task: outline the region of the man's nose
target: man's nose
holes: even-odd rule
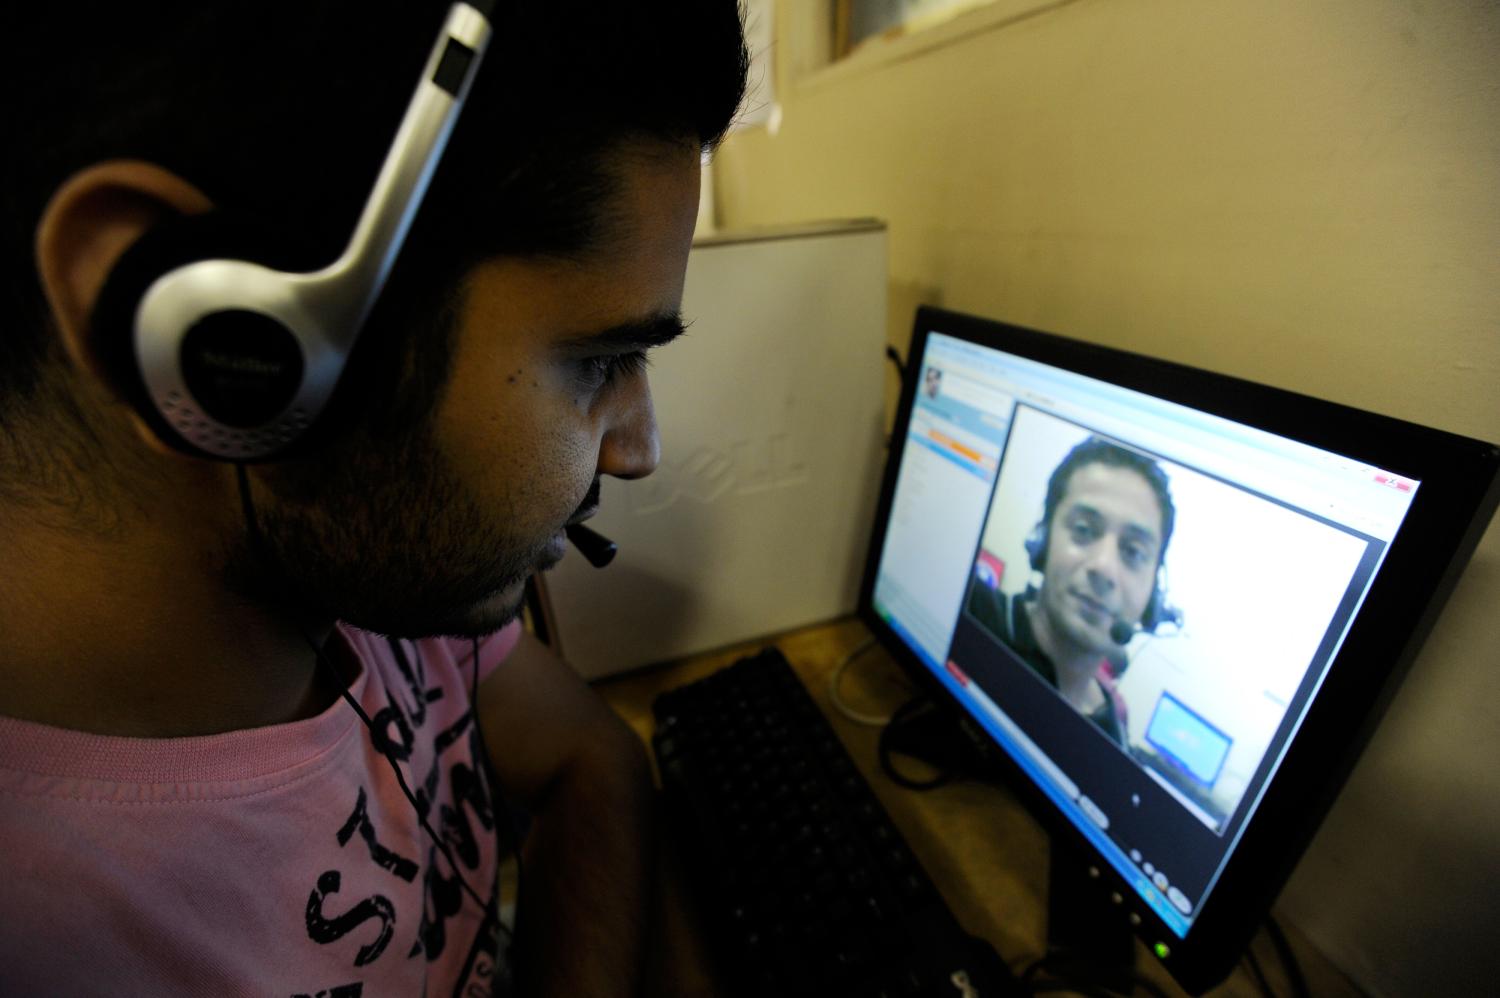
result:
[[[639,479],[651,474],[658,465],[660,457],[660,441],[651,393],[645,378],[641,378],[629,397],[621,399],[621,406],[601,442],[599,460],[599,473],[622,479]]]
[[[1110,593],[1119,585],[1121,568],[1121,563],[1113,545],[1102,540],[1093,546],[1086,564],[1088,581],[1095,593],[1101,595]]]

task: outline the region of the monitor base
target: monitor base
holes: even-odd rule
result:
[[[1046,965],[1050,976],[1066,980],[1086,982],[1128,994],[1133,989],[1136,947],[1133,934],[1120,907],[1111,903],[1099,879],[1088,874],[1089,865],[1080,854],[1054,841],[1050,847],[1048,888]]]
[[[976,749],[963,735],[950,713],[941,709],[930,700],[925,697],[909,702],[898,709],[881,733],[880,748],[882,755],[899,754],[915,759],[937,770],[940,776],[928,782],[935,786],[954,778],[972,779],[999,785],[999,781]]]
[[[1048,951],[1037,967],[1052,979],[1083,983],[1130,993],[1134,985],[1136,948],[1133,933],[1121,908],[1112,904],[1099,879],[1088,874],[1088,862],[1077,852],[1053,841],[1050,845],[1046,933]],[[913,775],[904,777],[908,787],[935,786],[957,777],[1003,785],[995,772],[949,714],[925,698],[900,708],[881,736],[882,755],[899,754],[918,760],[936,769],[940,777],[920,784]]]

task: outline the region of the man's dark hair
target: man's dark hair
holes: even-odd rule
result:
[[[268,0],[256,3],[28,4],[24,14],[7,13],[0,49],[12,75],[6,135],[9,150],[2,217],[11,261],[31,260],[33,234],[48,198],[71,173],[99,161],[128,157],[158,163],[201,188],[224,214],[272,233],[312,267],[331,261],[348,238],[449,4],[375,0]],[[449,146],[376,313],[365,330],[355,362],[392,355],[428,386],[446,376],[445,324],[419,318],[441,313],[462,275],[481,259],[504,255],[585,258],[615,236],[608,210],[617,184],[616,159],[637,139],[712,147],[730,126],[744,91],[747,62],[736,0],[596,0],[563,4],[550,0],[499,0],[493,13],[494,38]],[[36,271],[31,266],[5,281],[0,339],[0,431],[24,410],[58,354]],[[406,349],[413,336],[441,341],[414,359]]]
[[[1164,557],[1175,524],[1175,507],[1171,498],[1167,476],[1153,459],[1097,436],[1092,436],[1073,448],[1053,472],[1049,480],[1042,521],[1045,537],[1050,531],[1053,517],[1061,504],[1074,474],[1083,467],[1096,464],[1133,471],[1142,477],[1155,495],[1161,512],[1161,541],[1157,564]]]

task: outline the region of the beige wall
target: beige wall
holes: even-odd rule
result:
[[[971,16],[981,30],[865,48],[851,63],[800,75],[787,64],[806,61],[796,12],[812,0],[783,0],[778,11],[781,119],[775,135],[761,127],[730,139],[714,166],[720,225],[728,228],[871,215],[889,221],[894,338],[903,345],[914,303],[931,302],[1222,371],[1490,440],[1500,437],[1500,6],[1491,2],[1068,0],[1008,22]],[[1500,528],[1491,530],[1345,794],[1284,895],[1281,909],[1372,991],[1393,994],[1458,993],[1500,977],[1500,955],[1491,938],[1500,916]]]

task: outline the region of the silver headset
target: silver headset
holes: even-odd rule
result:
[[[215,258],[195,260],[165,272],[148,286],[131,316],[134,357],[150,405],[189,450],[222,460],[247,461],[269,459],[301,436],[328,404],[362,327],[383,288],[460,113],[492,33],[486,2],[452,5],[348,245],[331,265],[312,272],[286,272],[246,260]]]

